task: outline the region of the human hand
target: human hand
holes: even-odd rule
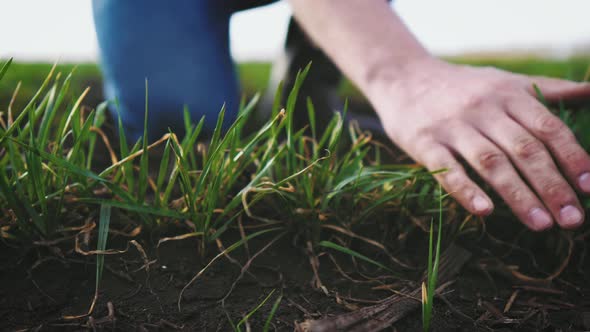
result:
[[[382,75],[367,94],[377,111],[389,138],[417,161],[432,171],[445,169],[449,171],[436,174],[436,179],[458,202],[473,214],[487,216],[493,209],[493,203],[489,197],[466,173],[458,159],[464,159],[503,199],[522,222],[531,229],[537,231],[549,228],[556,222],[563,228],[571,229],[580,226],[584,219],[584,211],[579,202],[574,188],[583,193],[590,193],[590,158],[578,143],[569,128],[536,99],[535,84],[548,101],[590,98],[590,84],[548,78],[519,75],[492,68],[479,68],[450,64],[436,59],[428,58],[406,65],[403,74],[398,71],[392,76]]]

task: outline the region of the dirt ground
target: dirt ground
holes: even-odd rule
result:
[[[370,278],[380,274],[355,265],[350,258],[329,251],[316,253],[319,263],[319,277],[325,289],[313,287],[314,274],[309,253],[290,233],[277,240],[274,235],[249,241],[248,250],[241,248],[213,264],[182,295],[180,312],[177,303],[182,289],[219,251],[213,245],[206,258],[200,259],[195,239],[165,242],[156,250],[157,241],[166,235],[178,234],[181,229],[172,229],[169,234],[153,234],[135,239],[146,251],[145,257],[133,246],[128,246],[130,239],[113,233],[108,243],[110,249],[129,249],[124,254],[106,256],[106,265],[97,303],[91,316],[72,319],[66,318],[86,313],[93,298],[95,281],[95,256],[85,256],[74,251],[74,239],[69,239],[54,247],[36,246],[24,250],[1,244],[0,257],[0,330],[63,331],[98,330],[137,331],[232,331],[231,321],[236,324],[274,290],[268,301],[241,326],[242,330],[261,331],[279,294],[283,296],[275,314],[270,321],[270,331],[293,331],[298,322],[332,316],[375,304],[395,293],[394,278]],[[488,220],[485,233],[463,236],[455,241],[472,254],[472,258],[461,269],[459,274],[435,301],[433,331],[584,331],[590,329],[590,267],[586,262],[586,232],[570,233],[555,231],[544,234],[525,232],[514,221]],[[403,260],[417,267],[415,271],[405,270],[404,275],[410,280],[419,280],[426,256],[418,241],[424,241],[424,235],[417,229],[406,243],[415,243],[398,253]],[[388,329],[392,331],[420,331],[422,327],[419,307]],[[246,273],[239,279],[241,267],[248,261],[248,257],[255,257]],[[272,246],[257,256],[257,251],[274,239]]]

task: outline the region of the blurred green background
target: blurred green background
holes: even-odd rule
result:
[[[448,61],[479,66],[492,66],[520,73],[582,80],[587,75],[590,62],[590,56],[586,57],[577,57],[561,60],[533,58],[485,58],[463,57],[447,58]],[[17,84],[20,80],[21,85],[14,109],[19,110],[34,93],[40,85],[52,66],[48,63],[19,63],[16,58],[1,82],[0,80],[0,111],[5,110]],[[89,85],[92,89],[85,102],[86,105],[94,106],[103,99],[101,77],[99,67],[95,64],[83,63],[79,64],[64,64],[58,65],[58,72],[67,75],[70,71],[75,70],[72,80],[72,88],[70,94],[75,95],[80,93]],[[271,69],[271,64],[267,62],[251,62],[237,64],[243,93],[248,97],[258,92],[263,92],[268,83]],[[363,102],[364,98],[349,81],[344,81],[341,87],[341,94],[357,102]]]

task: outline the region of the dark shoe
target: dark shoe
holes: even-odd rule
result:
[[[311,68],[299,91],[294,118],[294,124],[296,131],[310,124],[307,109],[307,97],[311,99],[314,106],[316,118],[316,128],[318,133],[323,132],[335,113],[343,110],[344,104],[338,93],[338,89],[342,81],[342,73],[326,55],[323,51],[314,45],[292,17],[289,25],[284,52],[273,64],[269,85],[258,114],[260,122],[266,122],[270,117],[274,99],[279,82],[283,81],[283,94],[281,105],[286,105],[287,98],[295,83],[297,72],[312,62]],[[372,109],[368,112],[361,114],[349,111],[345,120],[348,122],[354,120],[359,121],[359,127],[364,130],[370,130],[376,134],[380,133],[385,137],[383,129],[378,118]]]

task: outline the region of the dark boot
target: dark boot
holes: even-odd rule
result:
[[[311,68],[299,92],[294,117],[294,123],[296,130],[304,127],[309,124],[307,108],[307,97],[313,101],[316,117],[316,127],[318,133],[323,132],[335,113],[343,109],[344,103],[338,94],[338,89],[342,80],[342,73],[326,55],[323,51],[314,45],[295,20],[291,18],[289,25],[284,52],[273,65],[268,91],[263,101],[261,120],[266,121],[270,116],[270,111],[279,81],[284,81],[281,105],[285,106],[288,96],[294,85],[297,72],[312,62]],[[378,118],[372,110],[368,113],[358,114],[349,110],[346,121],[357,120],[361,129],[369,130],[377,134],[383,130]]]

